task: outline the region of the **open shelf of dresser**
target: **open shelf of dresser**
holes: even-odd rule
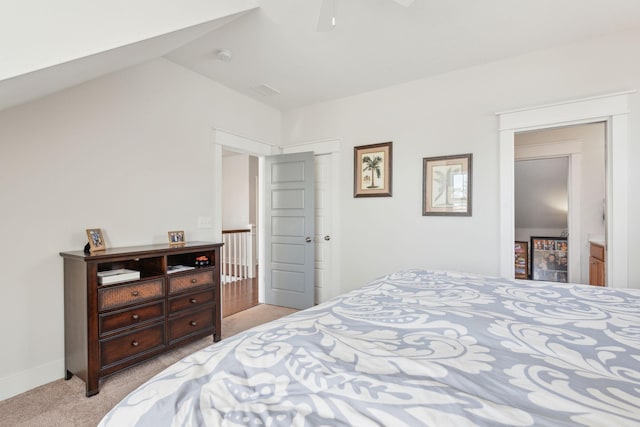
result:
[[[81,251],[61,252],[64,262],[65,361],[66,379],[70,379],[74,374],[85,380],[87,397],[98,394],[100,379],[194,340],[210,335],[218,342],[221,336],[220,249],[223,243],[192,242],[179,246],[164,244],[110,249],[90,254]],[[123,269],[140,273],[140,278],[102,285],[98,273]]]

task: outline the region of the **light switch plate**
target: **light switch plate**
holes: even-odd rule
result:
[[[198,216],[198,228],[203,229],[208,229],[212,228],[212,218],[209,216]]]

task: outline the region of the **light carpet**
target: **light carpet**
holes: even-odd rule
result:
[[[176,349],[136,366],[111,376],[101,382],[99,394],[87,399],[85,395],[85,383],[76,376],[67,381],[60,379],[0,402],[0,426],[41,427],[96,426],[105,414],[123,398],[138,386],[157,373],[191,353],[212,344],[212,339],[210,336],[180,348]],[[222,339],[226,338],[250,328],[287,315],[298,310],[262,304],[257,306],[224,318],[222,324]]]

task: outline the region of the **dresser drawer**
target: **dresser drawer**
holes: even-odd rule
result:
[[[98,309],[101,311],[145,301],[164,296],[164,283],[163,278],[144,282],[138,282],[122,286],[108,288],[99,290],[98,299]]]
[[[213,286],[214,282],[213,270],[209,270],[200,272],[169,278],[169,293],[172,294],[182,291],[197,287],[206,286]]]
[[[144,329],[134,331],[116,337],[103,340],[100,343],[100,353],[101,367],[103,368],[116,363],[144,353],[164,347],[164,324],[160,323]]]
[[[203,310],[195,311],[190,313],[173,319],[169,321],[169,342],[170,344],[179,339],[203,331],[212,329],[214,325],[213,320],[214,306],[209,306]]]
[[[174,313],[182,310],[191,308],[195,309],[199,306],[214,301],[214,290],[212,287],[211,289],[204,291],[183,296],[175,297],[169,299],[169,313]]]
[[[108,314],[103,314],[99,316],[100,334],[103,335],[109,332],[114,331],[150,321],[163,319],[164,315],[164,301],[137,307],[130,309]]]

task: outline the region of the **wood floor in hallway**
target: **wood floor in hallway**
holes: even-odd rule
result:
[[[222,316],[226,317],[258,305],[258,280],[257,277],[252,279],[244,279],[231,282],[222,285]]]

